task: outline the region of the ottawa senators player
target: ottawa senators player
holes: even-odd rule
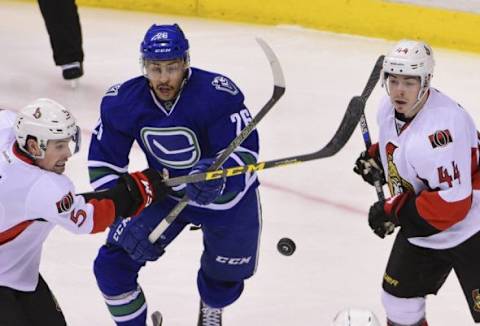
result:
[[[153,202],[161,198],[166,192],[160,175],[151,169],[122,176],[116,186],[107,191],[76,194],[72,182],[63,173],[68,159],[79,150],[80,142],[79,129],[72,114],[60,104],[48,99],[38,99],[16,114],[10,111],[0,111],[0,325],[66,325],[64,317],[51,292],[39,272],[42,245],[51,230],[57,224],[76,234],[94,233],[104,231],[118,216],[133,217]]]
[[[388,320],[388,325],[427,326],[425,313],[426,296],[438,292],[452,269],[454,270],[468,303],[474,321],[480,324],[480,261],[477,256],[480,249],[480,175],[478,171],[479,157],[477,129],[470,115],[452,99],[430,86],[434,65],[432,49],[423,42],[403,40],[398,43],[383,61],[383,82],[388,94],[380,104],[377,119],[379,126],[379,143],[363,153],[357,161],[355,169],[367,182],[372,183],[372,169],[376,168],[385,171],[385,179],[392,197],[372,204],[369,213],[369,226],[381,238],[390,233],[389,223],[400,227],[394,243],[384,276],[382,298]]]

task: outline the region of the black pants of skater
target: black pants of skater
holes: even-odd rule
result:
[[[38,0],[39,6],[47,28],[53,53],[54,62],[58,66],[78,61],[83,62],[84,55],[82,47],[82,38],[81,27],[77,7],[74,0]]]
[[[0,325],[5,326],[65,326],[66,322],[63,314],[51,291],[41,275],[40,274],[38,284],[36,288],[33,292],[25,292],[6,287],[0,286]]]

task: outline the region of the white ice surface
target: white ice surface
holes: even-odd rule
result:
[[[254,39],[258,36],[264,38],[278,55],[285,72],[287,93],[258,127],[261,137],[261,161],[316,151],[328,141],[338,126],[350,97],[360,93],[378,55],[387,52],[393,43],[388,41],[313,31],[289,26],[272,27],[237,24],[180,17],[87,8],[80,8],[86,57],[84,75],[77,90],[61,79],[60,68],[54,66],[47,34],[38,8],[35,4],[0,1],[0,108],[18,109],[36,97],[50,97],[62,103],[73,111],[84,131],[84,147],[69,163],[67,174],[73,179],[78,191],[90,190],[86,165],[89,131],[96,123],[100,98],[109,86],[138,75],[138,47],[145,30],[153,23],[180,23],[190,40],[192,65],[227,74],[245,91],[247,105],[255,115],[272,93],[272,81],[268,63]],[[262,172],[263,231],[258,272],[247,284],[243,296],[224,312],[224,325],[311,325],[328,326],[337,311],[345,307],[361,307],[373,310],[382,321],[384,316],[379,297],[382,276],[393,237],[381,240],[373,235],[366,223],[366,212],[375,199],[375,192],[352,173],[353,162],[364,146],[358,129],[345,148],[332,158]],[[92,262],[106,235],[75,236],[57,227],[45,243],[41,271],[59,300],[70,326],[113,325],[96,285],[92,272]],[[151,309],[161,309],[167,326],[195,325],[199,300],[195,280],[202,248],[201,233],[185,231],[170,247],[160,260],[147,266],[139,276]],[[434,85],[459,101],[479,123],[480,56],[437,49]],[[428,297],[428,319],[432,326],[460,326],[473,324],[456,278],[452,273],[437,297]],[[377,86],[368,104],[367,113],[372,135],[376,136],[375,107],[384,90]],[[286,236],[296,240],[297,252],[291,257],[281,256],[276,250],[276,241]],[[131,170],[145,168],[143,156],[137,147],[131,153]]]

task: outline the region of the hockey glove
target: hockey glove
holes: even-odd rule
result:
[[[195,202],[200,205],[207,205],[211,203],[221,196],[225,187],[226,178],[220,178],[216,179],[187,184],[185,191],[189,198]],[[206,172],[211,165],[215,159],[202,159],[193,167],[189,175],[193,174]]]
[[[378,201],[371,206],[369,212],[368,220],[370,228],[374,231],[375,234],[381,238],[383,238],[387,235],[393,233],[395,227],[399,225],[400,222],[399,217],[399,212],[408,199],[412,193],[403,193],[385,200]]]
[[[135,262],[144,263],[147,261],[156,261],[164,252],[164,248],[160,245],[158,241],[153,245],[148,239],[148,236],[153,229],[150,225],[145,224],[142,217],[132,219],[131,217],[124,219],[117,219],[115,223],[111,227],[107,239],[107,243],[116,245],[124,249]]]
[[[379,143],[374,143],[376,144],[371,145],[368,150],[362,152],[356,161],[354,166],[353,171],[361,176],[362,176],[363,180],[373,186],[376,180],[380,181],[381,186],[382,185],[386,184],[385,175],[382,166],[380,158],[379,149]]]
[[[119,182],[124,184],[131,200],[130,207],[124,214],[118,214],[126,217],[138,215],[143,209],[147,207],[155,201],[163,199],[170,189],[163,183],[162,175],[157,171],[151,168],[149,168],[140,172],[136,172],[129,174],[125,174],[120,177]]]

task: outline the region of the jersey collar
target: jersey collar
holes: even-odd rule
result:
[[[20,160],[26,163],[31,165],[35,165],[34,160],[24,152],[21,150],[17,142],[14,142],[12,146],[12,151],[15,157]]]

